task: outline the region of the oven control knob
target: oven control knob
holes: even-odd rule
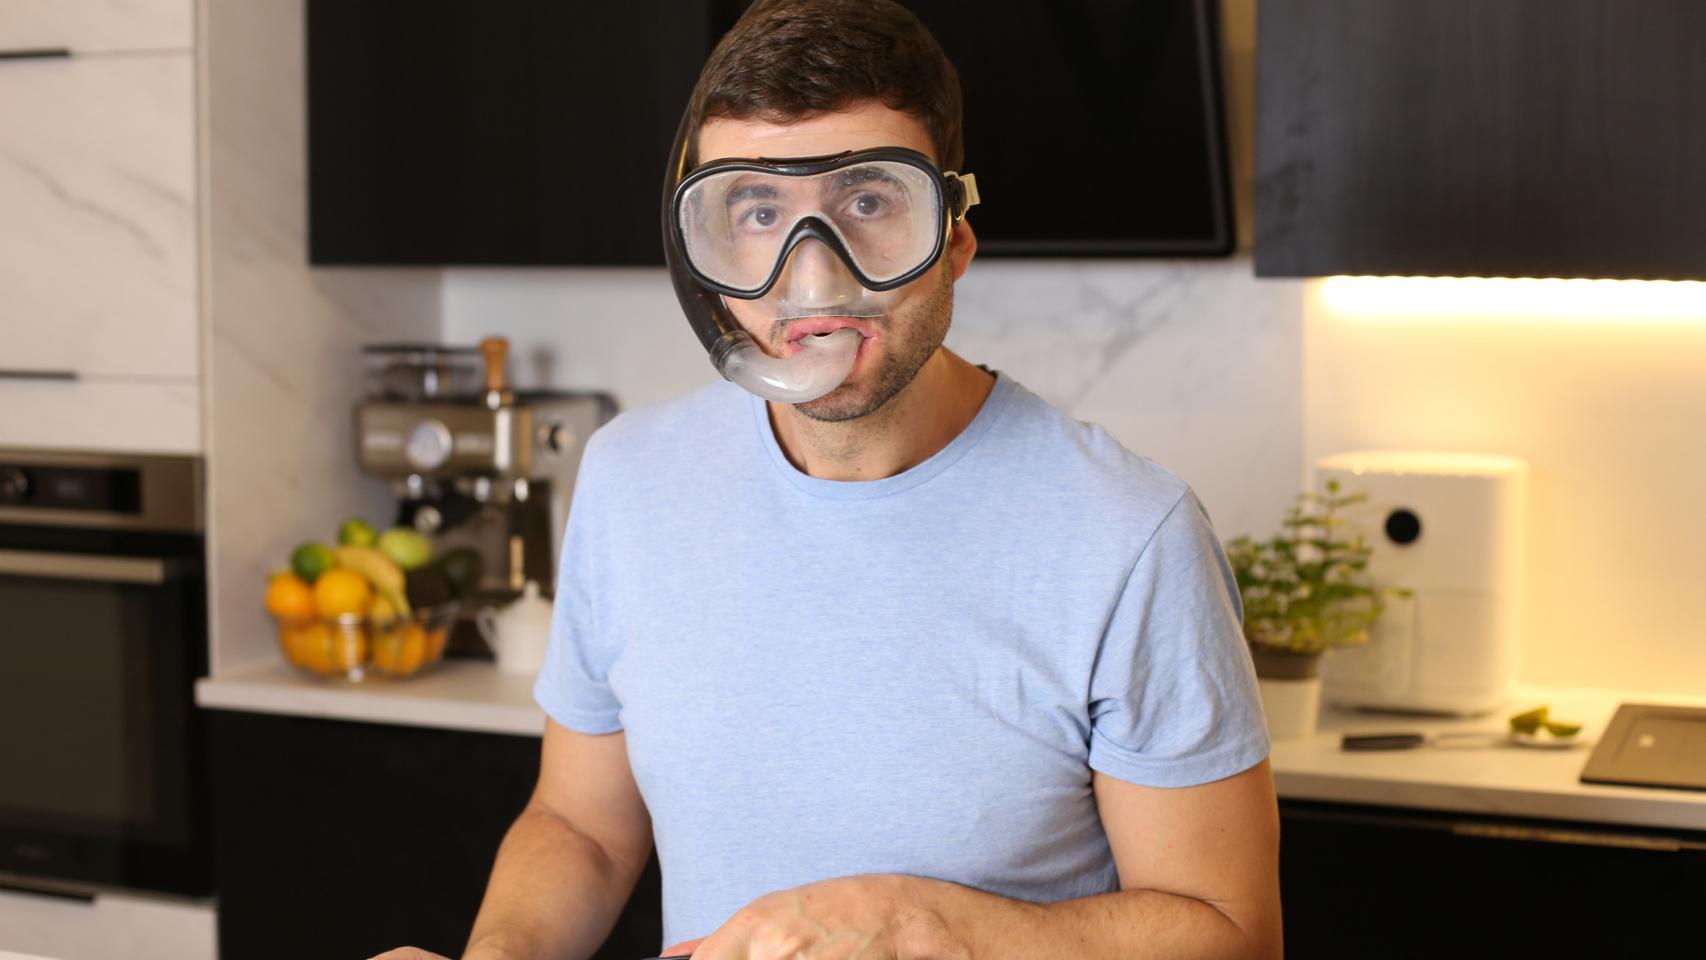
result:
[[[28,475],[20,468],[13,466],[0,466],[0,502],[7,503],[16,503],[23,502],[29,493],[30,485]]]
[[[418,470],[433,471],[444,465],[450,458],[453,448],[452,437],[447,427],[437,419],[427,419],[417,424],[411,431],[405,443],[404,454],[409,465]]]

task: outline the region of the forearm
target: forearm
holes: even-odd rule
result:
[[[1249,960],[1281,956],[1275,937],[1247,934],[1230,917],[1203,900],[1152,890],[1134,889],[1046,904],[1035,904],[1000,897],[942,881],[920,880],[915,900],[925,912],[922,923],[944,939],[936,946],[944,956],[981,960],[1020,960],[1024,958],[1073,957],[1088,960],[1135,960],[1154,958]]]
[[[643,864],[622,864],[611,859],[602,847],[563,819],[538,806],[530,805],[510,828],[501,845],[463,960],[577,960],[591,956],[608,934],[631,893]]]

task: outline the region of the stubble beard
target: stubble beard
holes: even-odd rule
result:
[[[953,300],[953,283],[950,270],[939,270],[936,286],[913,297],[882,323],[886,349],[881,364],[868,385],[846,384],[815,400],[793,405],[795,409],[808,418],[821,422],[844,422],[869,416],[882,408],[910,384],[943,343],[950,324]]]

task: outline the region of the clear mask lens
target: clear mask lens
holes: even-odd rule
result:
[[[818,316],[877,317],[890,313],[903,296],[909,285],[883,291],[872,291],[864,287],[832,249],[813,238],[799,243],[790,254],[776,283],[762,297],[746,301],[739,309],[756,320],[774,322]]]
[[[809,217],[828,232],[867,281],[877,284],[893,281],[926,264],[939,248],[944,220],[942,188],[937,174],[912,164],[893,160],[871,160],[806,176],[737,168],[718,171],[695,180],[682,194],[676,210],[686,257],[703,277],[736,293],[757,295],[770,280],[793,243],[809,244],[796,236],[796,228]]]

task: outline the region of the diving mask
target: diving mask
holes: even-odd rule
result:
[[[664,206],[666,253],[678,297],[721,374],[763,397],[784,402],[801,403],[832,391],[850,373],[860,338],[845,331],[823,337],[807,337],[799,353],[785,360],[765,355],[732,317],[723,297],[748,301],[757,320],[775,322],[811,316],[873,317],[888,313],[905,296],[902,288],[938,263],[953,227],[979,199],[974,176],[941,171],[922,153],[902,147],[881,147],[826,156],[783,159],[719,159],[686,171],[684,131],[680,132]]]

